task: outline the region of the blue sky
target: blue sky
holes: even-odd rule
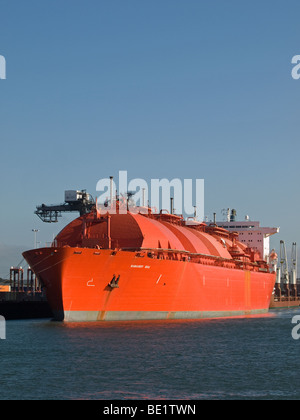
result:
[[[241,219],[247,214],[267,226],[281,226],[281,233],[273,242],[278,247],[280,239],[300,242],[299,227],[300,201],[298,192],[299,174],[299,151],[300,81],[291,79],[292,57],[300,53],[299,2],[294,0],[281,1],[201,0],[0,0],[0,55],[5,56],[7,64],[7,80],[0,80],[0,156],[1,194],[0,245],[0,275],[6,275],[6,266],[19,263],[21,250],[33,247],[33,228],[38,228],[41,244],[51,240],[70,218],[65,216],[59,225],[44,225],[33,213],[37,204],[62,202],[66,189],[86,189],[95,197],[97,180],[111,175],[118,176],[119,170],[127,170],[129,178],[144,178],[149,182],[151,178],[205,178],[205,212],[210,218],[215,211],[220,217],[222,208],[236,208]]]

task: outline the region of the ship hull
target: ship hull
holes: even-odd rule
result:
[[[183,261],[151,258],[146,255],[142,256],[138,252],[87,249],[89,248],[47,248],[25,252],[23,255],[46,289],[47,298],[56,320],[69,322],[98,321],[185,319],[202,319],[224,317],[246,316],[268,312],[275,281],[275,274],[271,273],[228,268]]]

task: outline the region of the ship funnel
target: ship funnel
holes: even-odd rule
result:
[[[174,204],[173,206],[174,199],[172,196],[170,199],[171,204],[170,202],[170,213],[173,214],[174,214]]]
[[[230,218],[230,222],[234,222],[236,221],[236,217],[237,213],[235,209],[232,209]]]

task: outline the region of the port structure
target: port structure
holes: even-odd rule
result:
[[[271,304],[271,308],[291,307],[300,306],[300,285],[297,278],[297,243],[293,242],[292,246],[291,259],[291,269],[289,272],[289,267],[286,248],[285,241],[281,240],[280,243],[280,265],[277,269],[276,281],[274,294],[272,298]]]
[[[10,267],[10,279],[9,286],[10,292],[18,292],[37,293],[41,293],[41,285],[37,277],[31,268],[27,268],[27,288],[24,284],[24,269],[21,267]]]
[[[35,213],[43,222],[48,223],[58,223],[58,218],[62,217],[62,213],[77,212],[82,216],[88,213],[92,210],[95,205],[95,202],[91,195],[84,190],[79,191],[77,190],[69,190],[65,192],[65,201],[63,204],[49,205],[43,204],[36,207]]]

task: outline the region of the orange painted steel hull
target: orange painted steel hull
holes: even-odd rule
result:
[[[23,255],[46,289],[48,301],[57,320],[76,321],[167,319],[193,319],[250,315],[268,312],[275,281],[275,273],[251,271],[200,264],[188,261],[162,260],[146,256],[140,257],[138,253],[127,251],[98,250],[85,248],[65,247],[67,248],[47,248],[25,252]],[[117,287],[108,286],[114,276],[121,276]]]

